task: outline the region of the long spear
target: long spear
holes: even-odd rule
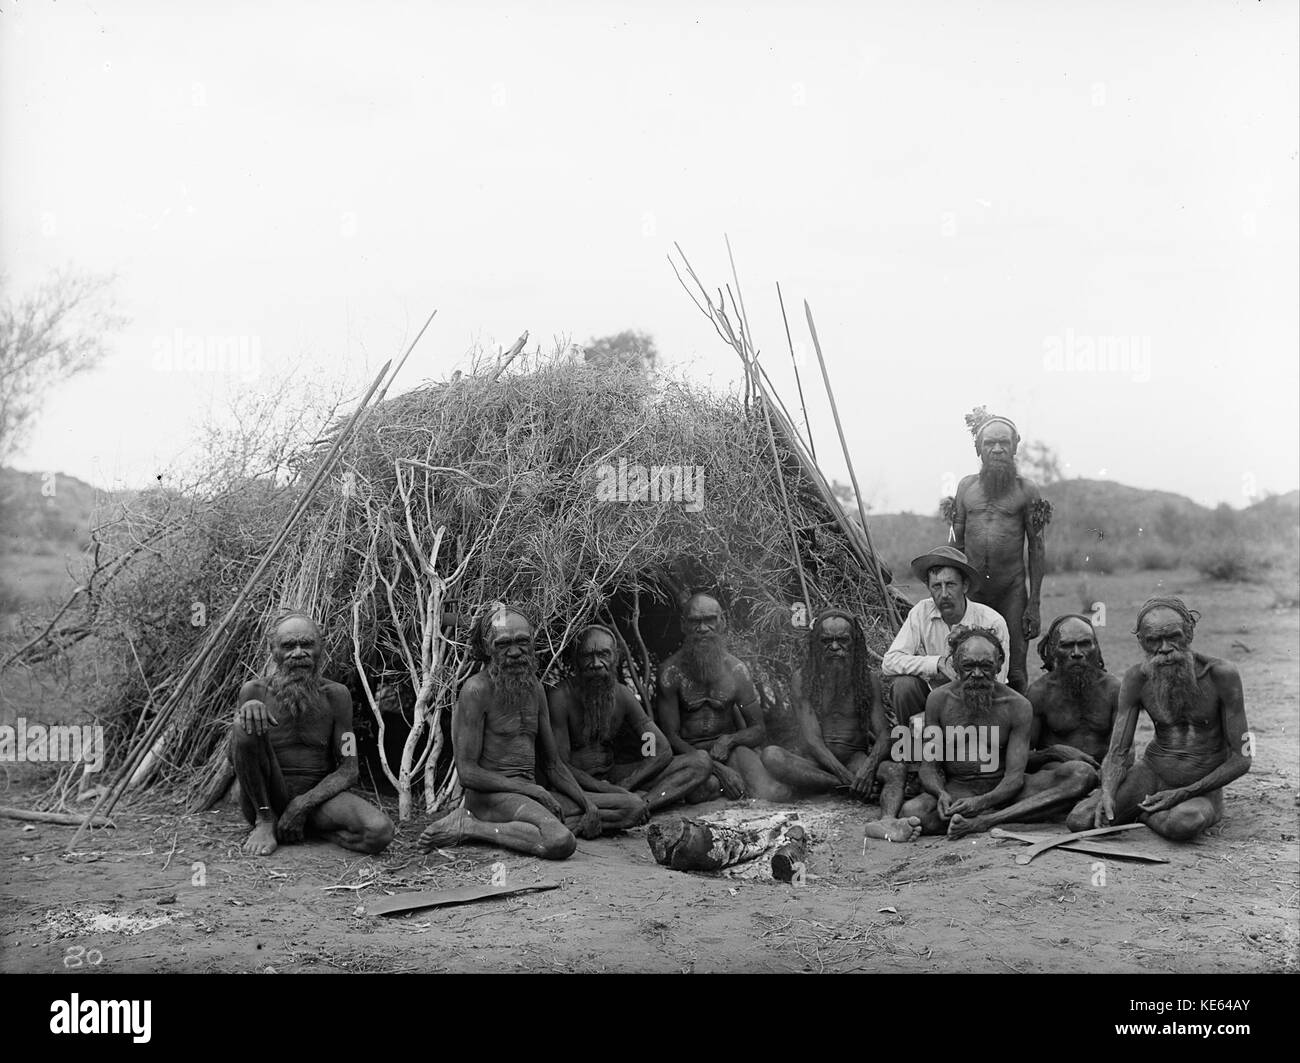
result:
[[[859,511],[859,520],[866,537],[872,571],[876,580],[888,614],[896,629],[901,623],[891,595],[885,583],[866,519],[866,510],[862,500],[854,466],[849,452],[835,398],[809,304],[806,299],[804,303],[807,321],[820,366],[825,388],[829,399],[844,457],[847,465]]]
[[[112,787],[101,795],[84,819],[69,843],[67,851],[71,851],[104,804],[103,815],[108,815],[120,799],[139,764],[153,747],[182,698],[251,594],[255,586],[287,539],[288,535],[327,476],[345,443],[361,418],[371,397],[379,387],[392,364],[391,359],[382,366],[362,398],[356,410],[336,437],[332,446],[260,562],[218,625],[212,629],[140,741],[130,753]]]

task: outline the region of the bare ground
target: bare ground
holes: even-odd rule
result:
[[[861,807],[837,799],[814,803],[835,825],[816,841],[804,886],[675,872],[654,864],[642,830],[581,844],[571,859],[553,864],[475,846],[425,857],[413,847],[424,820],[404,824],[388,852],[366,859],[319,842],[287,848],[259,861],[238,854],[247,829],[232,808],[186,816],[158,798],[119,810],[117,831],[98,831],[65,856],[71,829],[0,820],[0,902],[7,913],[0,935],[0,970],[7,972],[78,970],[211,972],[514,971],[774,971],[1260,972],[1297,970],[1300,941],[1300,852],[1297,841],[1300,612],[1275,608],[1272,586],[1211,584],[1189,573],[1090,576],[1087,597],[1108,607],[1103,646],[1110,671],[1120,673],[1138,657],[1129,629],[1138,604],[1155,589],[1182,593],[1206,615],[1196,635],[1196,647],[1242,667],[1257,756],[1252,772],[1227,790],[1225,821],[1196,842],[1177,846],[1138,830],[1125,841],[1171,858],[1165,866],[1106,860],[1103,885],[1090,856],[1053,851],[1024,866],[1014,864],[1018,843],[990,839],[925,839],[913,844],[863,843]],[[561,889],[384,919],[357,914],[368,899],[395,892],[488,882],[499,862],[510,885],[555,880]],[[1082,606],[1079,576],[1052,579],[1044,595],[1044,620]],[[35,781],[12,770],[4,804],[28,804]],[[1037,824],[1023,829],[1040,833],[1065,830]]]

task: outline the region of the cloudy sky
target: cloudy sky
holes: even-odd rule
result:
[[[738,380],[738,364],[679,287],[665,257],[678,241],[707,282],[725,283],[729,233],[757,342],[788,399],[795,389],[773,282],[781,282],[805,370],[814,373],[801,302],[812,304],[864,491],[875,509],[932,511],[949,478],[974,470],[962,415],[978,403],[1017,419],[1024,437],[1049,442],[1075,474],[1176,491],[1209,505],[1300,485],[1298,19],[1294,0],[1202,3],[683,3],[222,3],[203,14],[159,0],[2,0],[0,20],[0,254],[12,291],[24,291],[58,265],[117,274],[117,306],[130,318],[102,368],[54,390],[17,467],[66,472],[105,486],[141,484],[195,445],[197,423],[243,388],[285,376],[361,383],[439,309],[396,389],[453,371],[473,345],[506,346],[525,329],[545,347],[633,327],[649,332],[674,370],[725,388]],[[171,355],[195,342],[248,351],[242,364],[196,371]],[[835,452],[834,428],[820,399],[810,410],[822,456]],[[842,461],[827,457],[828,473],[846,480]]]

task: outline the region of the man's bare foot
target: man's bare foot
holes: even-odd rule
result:
[[[950,839],[960,838],[970,833],[982,831],[987,829],[979,817],[968,818],[955,813],[950,819],[947,834]]]
[[[274,822],[270,820],[259,820],[243,845],[242,850],[245,855],[254,856],[266,856],[274,852],[278,847]]]
[[[458,846],[464,839],[470,815],[466,809],[462,806],[438,820],[425,829],[418,838],[417,845],[421,851],[428,852],[435,848],[446,848]]]
[[[919,837],[922,829],[920,819],[915,816],[904,818],[890,818],[868,823],[864,829],[864,837],[892,842],[910,842]]]

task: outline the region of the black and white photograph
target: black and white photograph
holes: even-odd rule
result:
[[[1296,973],[1300,962],[1300,10],[1292,0],[639,3],[0,0],[0,908],[0,975],[43,976],[49,1036],[146,1042],[167,1009],[96,998],[102,975],[734,975],[923,974],[1022,975],[1141,977],[1089,1027],[1116,1039],[1250,1040],[1251,996],[1186,992],[1180,977]]]

